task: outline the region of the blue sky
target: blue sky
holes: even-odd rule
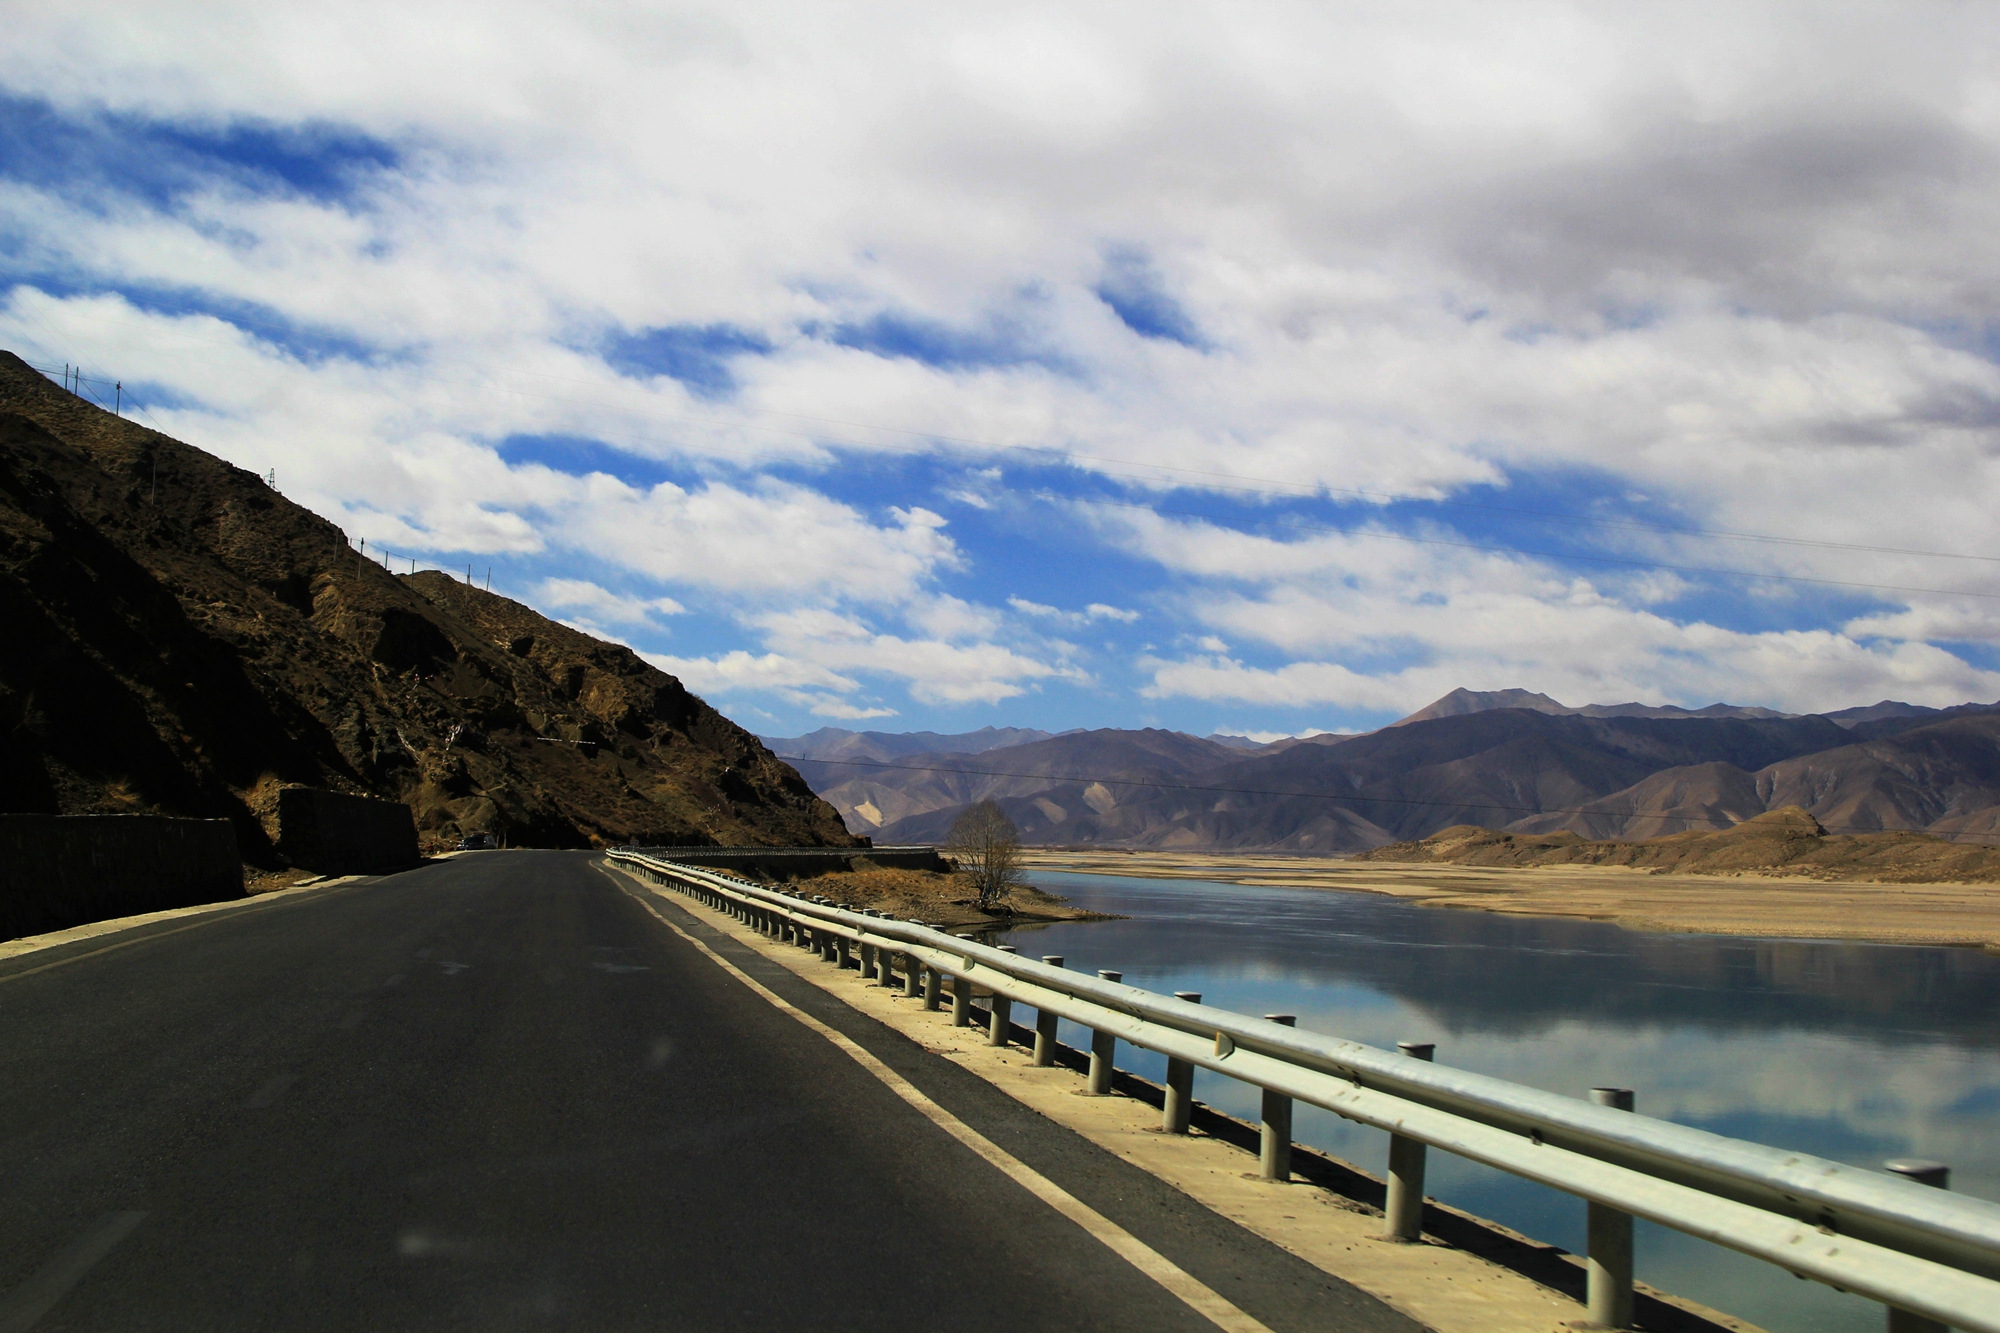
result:
[[[1995,257],[1984,242],[2000,209],[1999,21],[1971,6],[1910,23],[1898,8],[1399,5],[1382,9],[1054,6],[830,12],[811,6],[422,7],[423,23],[277,3],[236,12],[209,6],[7,6],[12,40],[0,59],[0,345],[126,384],[155,425],[262,473],[375,549],[478,575],[548,613],[630,643],[755,729],[1139,726],[1277,734],[1378,725],[1455,687],[1540,689],[1568,702],[1751,703],[1804,712],[1893,697],[1934,704],[2000,697]]]

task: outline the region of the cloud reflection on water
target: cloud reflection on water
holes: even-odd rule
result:
[[[1114,968],[1147,989],[1201,991],[1208,1003],[1246,1013],[1295,1012],[1301,1027],[1388,1048],[1405,1039],[1437,1041],[1438,1061],[1571,1096],[1600,1085],[1632,1086],[1643,1114],[1872,1168],[1891,1155],[1929,1156],[1953,1165],[1953,1189],[2000,1200],[2000,1022],[2000,959],[1972,950],[1633,932],[1602,922],[1429,909],[1377,895],[1040,873],[1041,886],[1129,920],[1033,928],[1011,936],[1024,954],[1062,953],[1078,969]],[[1641,1278],[1783,1332],[1880,1328],[1880,1308],[1660,1229],[1641,1226]],[[1442,1158],[1431,1173],[1437,1196],[1573,1250],[1583,1245],[1580,1202],[1457,1159]],[[1379,1172],[1386,1136],[1324,1113],[1300,1110],[1298,1137]],[[1195,1095],[1231,1113],[1255,1118],[1255,1092],[1203,1072]],[[1157,1079],[1164,1062],[1143,1053],[1121,1054],[1121,1063]]]

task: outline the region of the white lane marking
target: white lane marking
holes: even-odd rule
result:
[[[260,1109],[270,1107],[282,1095],[297,1078],[297,1073],[284,1073],[270,1079],[256,1090],[244,1104],[247,1109]]]
[[[23,1283],[0,1299],[0,1333],[26,1333],[67,1294],[76,1283],[141,1223],[147,1213],[132,1211],[106,1214],[75,1240],[54,1255]]]
[[[1270,1329],[1109,1219],[1100,1214],[954,1116],[856,1042],[783,999],[662,914],[655,906],[614,878],[612,882],[658,920],[768,1002],[828,1040],[922,1114],[1046,1204],[1076,1224],[1210,1322],[1231,1333],[1271,1333]]]

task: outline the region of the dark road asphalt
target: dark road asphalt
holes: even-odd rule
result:
[[[20,956],[0,964],[0,1331],[199,1329],[906,1329],[1212,1330],[1216,1327],[939,1128],[829,1041],[768,1002],[664,926],[582,853],[473,854],[404,874]],[[659,910],[779,995],[856,1041],[952,1113],[1274,1330],[1415,1330],[1415,1325],[1211,1212],[691,918],[668,899]]]

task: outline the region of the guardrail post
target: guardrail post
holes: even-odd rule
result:
[[[876,964],[876,947],[871,943],[864,941],[859,945],[859,968],[862,978],[867,981],[874,981]]]
[[[952,1018],[954,1027],[966,1027],[971,1025],[971,1013],[972,983],[969,976],[961,972],[954,975],[952,979]]]
[[[1628,1329],[1632,1325],[1634,1300],[1633,1247],[1633,1219],[1629,1214],[1593,1201],[1588,1204],[1587,1225],[1587,1319],[1596,1326],[1613,1329]],[[1592,1103],[1628,1112],[1634,1109],[1635,1101],[1632,1089],[1600,1087],[1589,1090]]]
[[[1893,1159],[1883,1163],[1885,1170],[1925,1185],[1941,1189],[1949,1189],[1949,1168],[1944,1164],[1921,1159]],[[1887,1333],[1948,1333],[1948,1326],[1939,1321],[1890,1306],[1887,1310]]]
[[[844,969],[856,963],[851,951],[852,943],[845,935],[838,934],[834,935],[835,961],[838,967]]]
[[[1290,1097],[1263,1089],[1261,1101],[1260,1151],[1260,1173],[1265,1180],[1288,1183],[1291,1171],[1293,1103]],[[1265,1020],[1289,1027],[1296,1025],[1296,1016],[1288,1014],[1266,1014]]]
[[[1171,1134],[1187,1134],[1190,1123],[1194,1066],[1190,1063],[1169,1057],[1167,1063],[1165,1096],[1163,1106],[1162,1131]],[[1190,1003],[1199,1004],[1203,1000],[1200,992],[1174,992],[1174,998]]]
[[[1054,1064],[1058,1038],[1058,1015],[1052,1010],[1040,1009],[1037,1015],[1033,1062],[1035,1067],[1049,1067]],[[1040,958],[1044,964],[1059,968],[1065,966],[1065,958],[1061,955],[1047,955]]]
[[[924,1007],[926,1011],[938,1011],[941,1006],[943,975],[937,968],[926,964],[922,968],[924,984]]]
[[[922,993],[922,969],[914,956],[904,951],[900,956],[904,982],[904,994],[906,998],[915,998]]]
[[[990,994],[989,1027],[987,1045],[992,1046],[1007,1046],[1011,1031],[1011,998],[995,991]],[[1001,945],[999,951],[1010,954],[1018,954],[1016,946]]]
[[[1116,1036],[1108,1031],[1093,1029],[1088,1070],[1087,1096],[1109,1095],[1115,1063]],[[1122,971],[1099,970],[1099,978],[1115,982],[1122,981]]]
[[[1427,1157],[1426,1144],[1393,1132],[1390,1136],[1384,1235],[1389,1241],[1414,1242],[1420,1238]],[[1398,1042],[1398,1050],[1406,1056],[1430,1062],[1434,1054],[1434,1043]]]
[[[886,945],[871,946],[871,956],[864,958],[864,979],[884,988],[892,985],[892,950]],[[873,918],[884,919],[885,914],[875,909],[867,909],[864,914]]]

